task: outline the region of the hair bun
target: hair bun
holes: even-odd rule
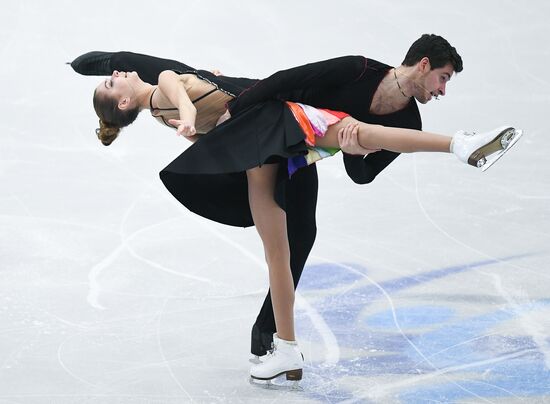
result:
[[[104,122],[100,118],[99,123],[100,127],[96,129],[96,133],[98,138],[102,143],[103,145],[107,146],[111,144],[118,136],[121,130],[121,127],[112,126]]]

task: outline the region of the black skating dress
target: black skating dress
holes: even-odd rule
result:
[[[308,152],[303,131],[293,114],[283,100],[303,103],[316,107],[343,111],[364,122],[404,128],[421,129],[421,119],[416,103],[413,98],[404,109],[387,115],[374,115],[369,112],[374,93],[391,66],[359,56],[348,56],[307,65],[279,72],[246,90],[230,104],[232,118],[202,137],[161,171],[160,176],[167,189],[188,209],[206,218],[222,223],[237,226],[249,226],[253,224],[248,203],[248,196],[245,170],[268,163],[283,162],[287,159]],[[398,153],[383,151],[363,157],[344,155],[347,173],[355,182],[362,183],[370,182],[381,170],[397,157]],[[286,210],[286,189],[290,180],[285,165],[281,163],[274,196],[278,204]]]

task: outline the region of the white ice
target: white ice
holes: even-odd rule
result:
[[[0,403],[365,402],[388,403],[481,403],[550,402],[550,149],[546,119],[550,113],[550,47],[550,3],[543,1],[328,1],[98,1],[88,2],[24,0],[4,3],[0,16],[0,111]],[[445,97],[421,107],[425,130],[451,134],[458,129],[486,130],[506,123],[524,129],[525,135],[515,148],[486,173],[464,166],[451,156],[431,154],[402,155],[370,185],[357,186],[346,177],[340,156],[319,163],[318,236],[297,295],[298,338],[306,359],[302,392],[262,389],[248,384],[250,330],[267,288],[267,275],[260,243],[254,229],[232,228],[209,222],[188,212],[171,197],[158,178],[158,172],[189,145],[144,114],[109,147],[102,146],[93,134],[97,121],[91,105],[92,90],[100,78],[77,76],[65,63],[90,50],[127,50],[176,59],[199,68],[217,68],[229,76],[264,77],[279,69],[348,54],[358,54],[398,65],[411,42],[425,32],[444,35],[464,58],[464,71],[451,79]]]

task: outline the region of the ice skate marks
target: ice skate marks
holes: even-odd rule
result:
[[[468,164],[480,168],[484,171],[488,169],[502,157],[505,153],[511,149],[511,147],[517,143],[523,134],[523,130],[517,130],[512,127],[508,127],[499,132],[499,133],[492,141],[476,150],[468,159]]]
[[[284,372],[271,379],[266,380],[249,377],[249,383],[254,386],[257,387],[270,390],[281,390],[302,392],[304,391],[303,387],[299,384],[299,380],[293,380],[288,378],[287,375],[286,381],[293,381],[290,383],[285,382],[279,378]]]

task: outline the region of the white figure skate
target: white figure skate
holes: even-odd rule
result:
[[[284,374],[289,381],[295,381],[294,387],[297,387],[297,382],[302,379],[303,357],[295,341],[288,341],[280,339],[275,333],[273,339],[273,350],[263,357],[261,362],[251,367],[250,372],[251,381],[266,381],[267,385],[271,385],[271,380]]]
[[[484,172],[503,156],[520,139],[523,134],[522,130],[519,130],[508,126],[504,126],[488,132],[476,134],[475,132],[458,131],[453,137],[451,144],[451,152],[457,156],[462,161],[475,167],[481,168]]]

